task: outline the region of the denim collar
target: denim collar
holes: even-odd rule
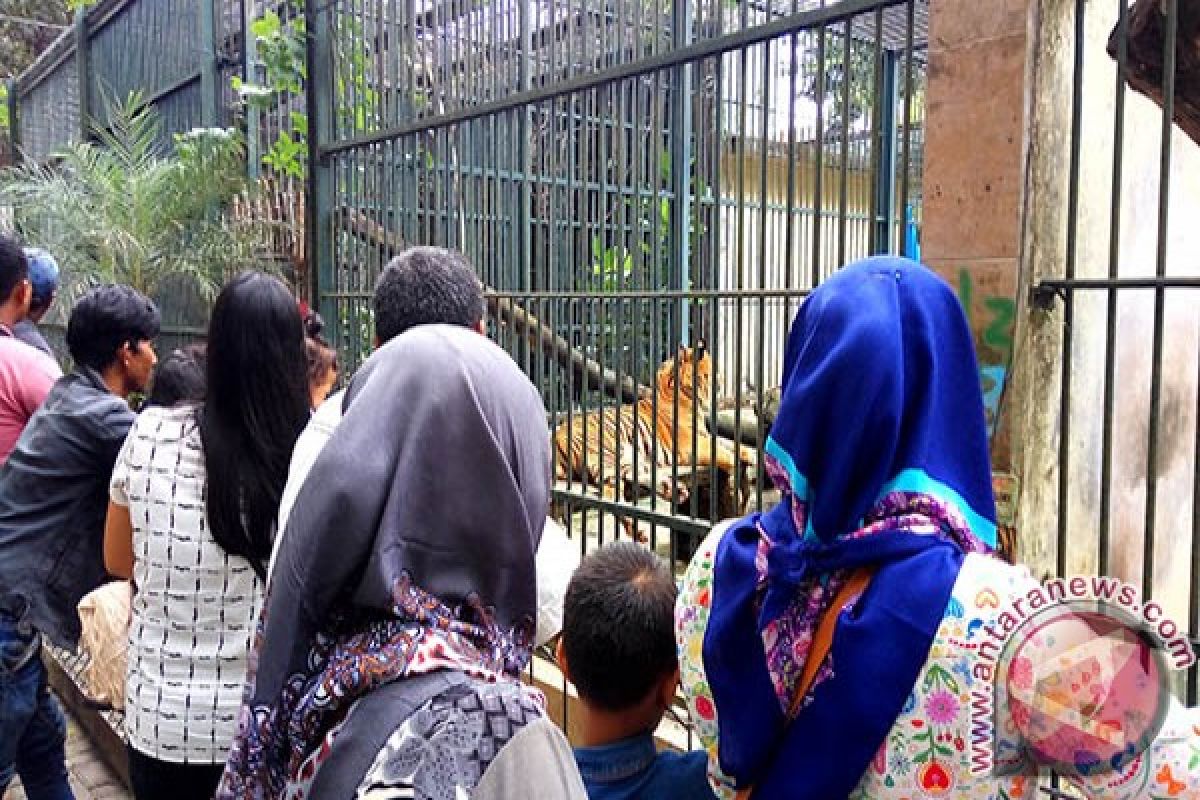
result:
[[[605,745],[575,748],[574,753],[579,770],[585,783],[589,782],[604,783],[621,781],[642,773],[653,764],[657,756],[657,750],[651,733],[644,733]]]
[[[80,378],[82,382],[96,389],[112,395],[111,390],[104,381],[103,377],[100,372],[90,367],[80,364],[75,364],[73,372]]]

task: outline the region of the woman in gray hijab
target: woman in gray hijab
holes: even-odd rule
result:
[[[408,331],[379,349],[355,376],[346,394],[344,418],[314,465],[288,524],[268,592],[238,731],[217,798],[480,798],[519,796],[585,798],[566,739],[544,715],[544,698],[516,677],[529,661],[536,614],[535,556],[544,523],[551,477],[551,455],[543,405],[535,388],[503,350],[473,331],[433,324]]]

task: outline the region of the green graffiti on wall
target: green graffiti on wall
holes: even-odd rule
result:
[[[983,296],[980,301],[984,314],[982,319],[977,319],[976,302],[976,287],[970,271],[964,268],[959,270],[958,283],[958,295],[975,338],[978,352],[981,386],[983,394],[989,434],[994,433],[1001,399],[1013,348],[1016,305],[1012,297],[1000,295]]]

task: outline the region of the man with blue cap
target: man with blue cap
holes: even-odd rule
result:
[[[37,326],[53,303],[58,288],[59,268],[53,256],[43,249],[27,247],[25,253],[28,264],[28,279],[32,286],[32,296],[28,313],[25,319],[13,326],[12,333],[18,339],[52,356],[53,352],[50,346],[39,330]]]

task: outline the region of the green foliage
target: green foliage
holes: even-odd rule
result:
[[[0,133],[7,134],[10,128],[10,122],[8,102],[8,88],[7,84],[0,84]]]
[[[246,104],[265,110],[271,110],[282,104],[290,97],[298,97],[302,94],[307,76],[305,43],[306,29],[302,0],[289,0],[293,12],[286,21],[270,8],[250,24],[249,31],[255,39],[256,51],[265,71],[266,86],[249,83],[235,75],[230,84]],[[262,156],[262,164],[280,174],[302,180],[306,172],[308,144],[307,114],[299,111],[291,111],[284,126]]]
[[[104,116],[108,126],[94,126],[95,142],[82,142],[57,153],[54,166],[29,163],[0,172],[0,200],[20,209],[19,224],[23,238],[54,253],[63,267],[62,293],[67,306],[91,285],[107,282],[126,283],[153,297],[171,281],[188,280],[209,300],[228,275],[245,267],[260,267],[268,233],[260,222],[235,220],[228,210],[235,199],[248,189],[241,138],[230,129],[197,129],[174,137],[174,154],[164,154],[158,116],[134,93],[123,103],[109,103]]]
[[[263,16],[251,24],[250,31],[256,38],[258,55],[266,70],[268,84],[276,91],[298,94],[303,90],[303,83],[306,76],[305,51],[305,20],[303,16],[297,16],[285,25],[276,13],[268,9]]]
[[[600,296],[639,289],[670,289],[672,268],[682,271],[685,282],[689,273],[688,264],[677,264],[678,254],[672,251],[675,197],[661,192],[673,182],[670,152],[659,153],[659,188],[656,194],[625,198],[623,212],[610,213],[610,220],[624,219],[632,229],[630,233],[608,230],[592,236],[591,245],[590,281],[586,288]],[[637,368],[644,372],[636,377],[643,381],[651,381],[659,352],[648,358],[634,354],[632,344],[635,339],[654,348],[655,336],[669,331],[672,323],[671,311],[667,304],[642,306],[627,318],[622,314],[611,313],[599,320],[593,328],[604,364],[621,364],[621,369],[631,373]],[[696,212],[697,208],[713,202],[712,192],[707,183],[688,168],[688,186],[693,206],[686,222],[690,253],[697,253],[707,229]]]
[[[253,84],[236,77],[231,80],[232,87],[246,104],[268,111],[284,105],[289,98],[302,96],[307,78],[306,55],[306,27],[302,0],[288,0],[291,10],[286,19],[270,8],[250,24],[250,34],[255,37],[256,52],[265,72],[263,85]],[[334,27],[337,69],[334,81],[336,115],[341,131],[355,134],[364,132],[377,123],[380,101],[379,92],[372,86],[368,76],[372,63],[361,22],[352,13],[339,13]],[[292,110],[262,157],[262,164],[280,174],[301,180],[306,175],[308,146],[308,119],[306,113]]]
[[[607,245],[602,235],[593,236],[591,243],[592,256],[591,273],[593,278],[592,289],[608,293],[632,289],[636,286],[653,287],[667,286],[669,271],[674,255],[670,250],[672,238],[673,197],[661,195],[653,197],[642,196],[625,200],[627,218],[636,232],[633,251],[622,244]],[[707,184],[689,169],[689,190],[692,194],[694,204],[711,200],[711,192]],[[695,252],[707,228],[691,214],[688,221],[689,250]],[[665,187],[671,183],[670,153],[664,150],[659,157],[660,184]],[[635,266],[634,251],[641,253],[640,272]]]
[[[0,77],[16,78],[33,62],[35,58],[54,42],[63,31],[59,26],[70,25],[70,14],[66,0],[0,0],[0,11],[7,17],[0,19]],[[36,20],[47,25],[33,25],[22,20]]]
[[[300,133],[294,138],[291,132],[281,130],[275,140],[262,158],[263,164],[284,175],[298,179],[303,179],[305,172],[304,166],[307,154],[306,136]]]
[[[871,41],[851,38],[848,50],[845,34],[827,30],[823,42],[818,32],[809,32],[799,39],[797,91],[815,103],[821,99],[824,137],[839,135],[846,126],[852,131],[872,113],[879,93],[875,44]],[[913,120],[923,119],[924,81],[916,78],[910,112]],[[896,110],[897,119],[903,124],[902,111],[904,83],[902,78],[897,100],[901,107]]]
[[[343,14],[339,18],[336,28],[339,33],[336,42],[338,46],[337,71],[335,86],[335,98],[338,120],[342,129],[352,135],[366,132],[378,123],[379,93],[371,86],[368,76],[372,65],[369,45],[364,42],[364,30],[362,25],[353,15]]]

